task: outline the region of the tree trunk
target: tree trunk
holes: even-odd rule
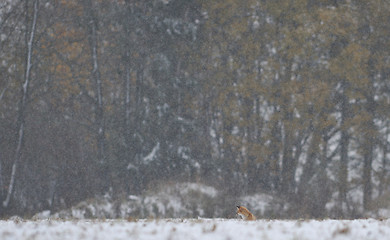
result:
[[[314,130],[311,140],[307,155],[305,164],[303,166],[303,171],[301,175],[299,184],[298,189],[298,196],[299,198],[303,196],[306,192],[310,181],[313,177],[317,171],[316,167],[317,167],[315,163],[317,158],[320,153],[321,136],[319,130]]]
[[[105,161],[105,132],[104,117],[102,89],[102,83],[101,79],[99,66],[98,61],[98,55],[97,50],[98,52],[97,35],[97,26],[96,19],[92,16],[91,29],[91,34],[90,38],[91,40],[92,62],[93,66],[92,75],[96,85],[96,123],[98,130],[97,140],[98,146],[98,157],[99,161],[103,164]]]
[[[364,130],[363,128],[364,133],[365,143],[363,147],[364,155],[363,178],[363,206],[366,211],[370,208],[372,192],[372,182],[371,177],[372,167],[373,155],[375,140],[375,134],[376,134],[374,121],[375,109],[375,100],[373,99],[373,95],[370,94],[374,91],[370,91],[369,95],[367,99],[367,109],[369,118],[365,124],[364,122]]]
[[[128,148],[130,141],[132,132],[131,129],[131,121],[130,117],[131,111],[131,100],[130,96],[131,90],[131,70],[129,64],[126,64],[125,69],[126,73],[125,82],[126,80],[125,95],[125,129],[127,142]],[[128,53],[127,56],[129,55]]]
[[[292,130],[289,126],[290,123],[286,123],[284,126],[284,137],[283,146],[282,167],[282,189],[281,189],[284,194],[289,194],[293,189],[293,188],[295,181],[294,177],[295,173],[294,168],[294,162],[292,146],[293,143],[292,138],[293,138],[292,134],[293,134]]]
[[[386,140],[383,144],[382,154],[381,169],[379,179],[379,181],[380,179],[378,188],[379,193],[379,197],[383,195],[383,193],[385,190],[387,185],[385,181],[387,174],[387,159],[386,157],[388,153],[388,148]],[[387,137],[390,133],[389,128],[387,125],[386,129],[386,133]]]
[[[0,156],[0,202],[4,197],[4,191],[5,187],[4,189],[3,177],[2,173],[3,173],[2,167],[2,163],[1,154]],[[3,204],[0,204],[0,216],[1,214],[2,212],[3,214]]]
[[[342,81],[341,112],[341,125],[340,148],[340,164],[338,177],[339,203],[339,214],[342,218],[344,215],[343,207],[346,203],[347,185],[348,177],[348,155],[349,139],[349,135],[347,126],[348,112],[349,111],[348,106],[348,99],[346,95],[346,84],[345,80]]]
[[[323,136],[322,151],[320,158],[320,163],[318,171],[318,180],[319,186],[318,193],[317,198],[318,196],[316,207],[316,214],[318,217],[322,216],[326,213],[326,209],[325,207],[327,202],[330,197],[330,192],[328,184],[328,179],[326,171],[327,166],[329,161],[328,158],[327,154],[328,148],[328,138],[325,134],[325,136]]]
[[[86,0],[84,7],[85,7],[88,33],[88,40],[90,45],[91,57],[91,62],[92,66],[91,75],[93,80],[95,84],[95,123],[97,134],[96,136],[97,146],[98,174],[100,174],[101,184],[97,184],[100,192],[106,191],[111,182],[109,169],[108,168],[108,164],[106,160],[105,143],[105,131],[104,110],[103,101],[102,82],[101,78],[99,61],[98,52],[98,21],[93,4],[92,0]]]
[[[282,117],[282,121],[284,133],[282,153],[282,184],[281,189],[284,194],[290,195],[294,191],[295,183],[295,178],[296,162],[293,156],[294,133],[293,124],[294,117],[292,108],[291,103],[291,95],[294,93],[286,93],[282,100],[282,104],[281,108],[283,116]],[[291,80],[292,63],[290,62],[286,71],[285,82],[290,82]]]
[[[363,206],[365,210],[369,210],[371,202],[372,189],[371,178],[372,165],[373,155],[373,145],[372,140],[367,139],[366,147],[364,156],[363,178]]]
[[[28,1],[26,0],[26,23],[27,29],[30,27],[30,32],[26,32],[26,42],[27,48],[25,69],[24,82],[22,86],[22,93],[21,100],[19,104],[17,123],[18,135],[17,145],[9,183],[8,190],[7,194],[3,202],[3,207],[6,208],[8,207],[15,185],[16,173],[21,156],[23,145],[24,140],[25,122],[25,110],[27,103],[30,83],[31,81],[31,75],[32,59],[34,39],[35,34],[38,15],[38,9],[39,1],[37,0],[34,1],[33,17],[32,22],[30,26],[28,26],[30,21],[29,16],[27,12],[28,8]]]

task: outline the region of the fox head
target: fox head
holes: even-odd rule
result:
[[[236,206],[237,210],[236,211],[236,215],[242,216],[242,214],[245,210],[243,209],[247,209],[245,207],[241,206],[237,205],[239,206]]]

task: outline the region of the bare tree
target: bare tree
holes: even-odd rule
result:
[[[101,71],[99,61],[99,40],[98,33],[99,19],[99,15],[96,8],[93,4],[97,4],[90,0],[85,0],[83,2],[86,25],[87,36],[89,44],[91,57],[91,66],[92,64],[91,75],[92,79],[95,85],[95,125],[97,133],[96,137],[97,147],[97,155],[99,174],[101,178],[101,184],[99,184],[98,189],[102,191],[106,190],[104,186],[108,186],[110,184],[108,178],[110,174],[107,169],[108,163],[106,162],[105,141],[105,124],[104,115],[103,92],[103,85],[101,77]]]
[[[17,168],[20,161],[24,138],[25,122],[25,110],[27,105],[29,93],[29,88],[31,80],[31,74],[34,40],[38,16],[39,4],[39,0],[34,0],[32,20],[28,14],[28,0],[26,0],[25,4],[26,8],[26,24],[28,31],[26,31],[26,60],[25,67],[24,82],[22,86],[22,92],[20,101],[19,105],[17,121],[18,131],[18,136],[17,143],[13,165],[9,183],[8,190],[7,194],[3,202],[3,207],[6,208],[8,207],[14,188]]]
[[[343,79],[341,82],[342,91],[341,96],[341,125],[340,148],[340,163],[338,175],[338,188],[339,214],[340,216],[344,216],[344,212],[343,207],[347,203],[348,171],[348,161],[349,157],[348,154],[348,150],[350,139],[349,133],[348,132],[348,128],[346,127],[348,119],[349,113],[349,108],[348,99],[346,93],[346,81]]]

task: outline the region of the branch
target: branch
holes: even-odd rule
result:
[[[10,80],[9,80],[6,85],[2,92],[0,94],[0,101],[1,101],[5,93],[8,88]]]

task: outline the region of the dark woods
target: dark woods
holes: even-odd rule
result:
[[[289,207],[284,214],[293,217],[355,217],[389,204],[388,150],[390,126],[390,68],[390,3],[385,0],[361,1],[324,1],[301,0],[297,1],[237,0],[195,1],[173,0],[81,0],[21,0],[0,2],[0,216],[17,214],[28,215],[47,209],[54,211],[71,206],[82,200],[108,192],[118,198],[131,194],[138,195],[158,182],[186,181],[199,182],[217,187],[226,197],[266,193],[282,198]]]

